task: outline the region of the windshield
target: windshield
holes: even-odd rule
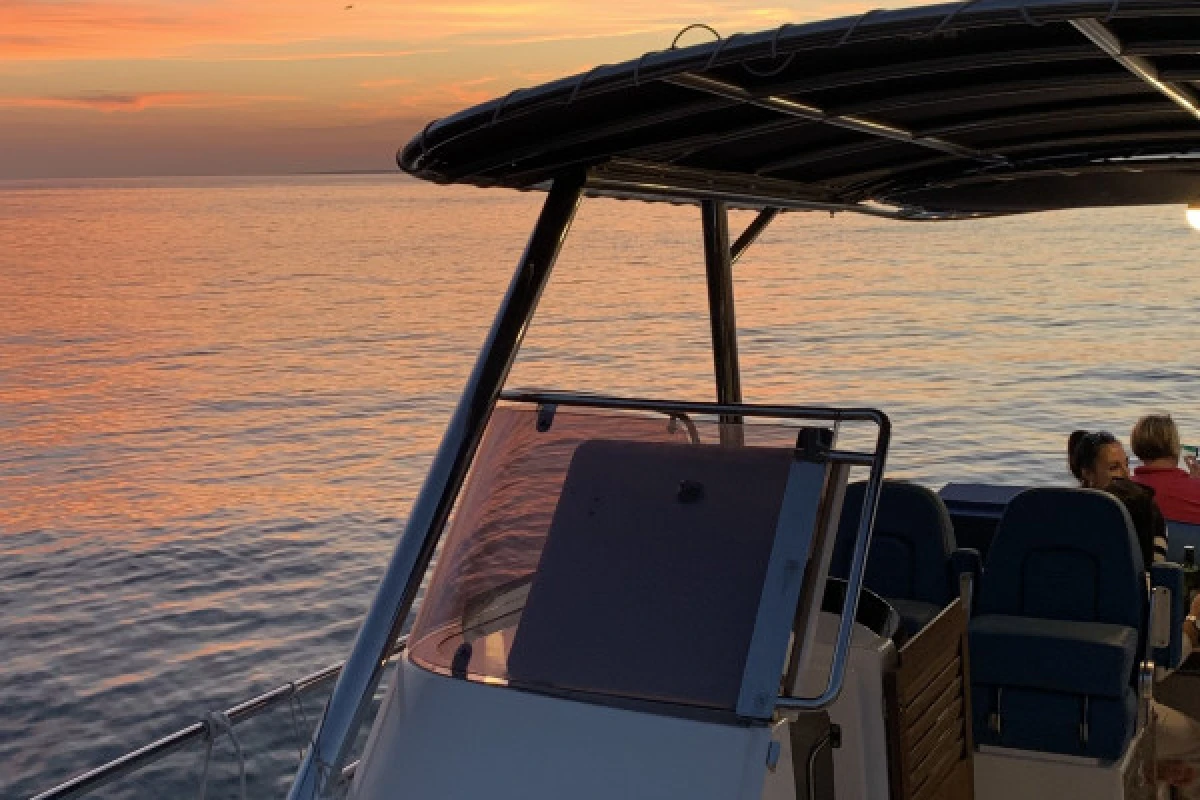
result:
[[[495,412],[446,537],[444,548],[410,639],[412,661],[433,671],[478,681],[595,692],[724,708],[736,699],[784,497],[793,478],[798,425],[745,425],[745,446],[720,446],[720,425],[716,420],[566,409],[552,413],[506,405]],[[702,663],[688,670],[667,668],[667,661],[685,650]]]

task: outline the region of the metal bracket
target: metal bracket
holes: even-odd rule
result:
[[[542,404],[538,406],[537,413],[536,428],[537,432],[542,433],[549,431],[551,429],[557,408],[556,404]]]
[[[997,687],[994,692],[993,701],[993,707],[988,716],[988,729],[998,736],[1002,736],[1002,717],[1001,708],[1003,689]]]
[[[731,264],[735,263],[779,214],[782,209],[775,207],[769,207],[761,210],[755,218],[739,236],[731,247],[730,258]]]
[[[800,460],[816,463],[826,463],[833,446],[833,430],[829,428],[806,427],[801,429],[797,437],[796,450],[796,457]]]
[[[1088,695],[1082,696],[1081,711],[1081,715],[1079,729],[1079,739],[1081,746],[1086,747],[1089,741],[1089,714],[1090,704]]]

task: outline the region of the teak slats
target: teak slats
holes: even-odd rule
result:
[[[890,783],[892,800],[965,800],[973,797],[972,740],[969,689],[969,664],[967,648],[967,617],[961,600],[956,600],[899,651],[897,667],[885,675],[885,699],[887,715]]]

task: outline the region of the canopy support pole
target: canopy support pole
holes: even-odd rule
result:
[[[394,642],[398,639],[455,500],[469,468],[582,197],[585,176],[579,172],[555,180],[485,342],[447,428],[423,486],[414,503],[404,531],[381,582],[287,798],[291,800],[316,800],[327,793],[340,775],[367,712]]]
[[[730,255],[731,264],[736,263],[744,253],[758,238],[761,234],[779,214],[782,209],[775,207],[763,208],[732,245]]]
[[[717,402],[721,404],[740,404],[742,400],[732,277],[732,253],[729,241],[727,205],[722,201],[705,200],[701,202],[704,246]],[[721,444],[738,445],[743,441],[740,416],[722,415],[720,422]]]
[[[1200,99],[1190,89],[1163,79],[1157,67],[1145,57],[1125,53],[1123,45],[1115,33],[1099,19],[1071,19],[1071,24],[1101,50],[1137,77],[1155,89],[1193,117],[1200,121]]]

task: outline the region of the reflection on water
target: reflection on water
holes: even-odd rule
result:
[[[0,637],[6,657],[0,667],[0,797],[21,797],[223,706],[343,658],[538,209],[539,195],[429,187],[394,176],[0,184]],[[888,410],[896,424],[890,472],[939,485],[950,480],[1063,482],[1063,438],[1072,427],[1109,427],[1124,438],[1138,413],[1169,409],[1189,441],[1200,441],[1200,412],[1194,406],[1193,316],[1200,283],[1191,255],[1197,240],[1176,209],[1134,209],[933,225],[797,214],[778,220],[735,268],[746,400],[872,404]],[[713,393],[697,210],[589,200],[583,207],[510,384],[706,399]],[[281,711],[276,731],[258,741],[249,764],[251,786],[283,786],[295,757],[295,740]]]

